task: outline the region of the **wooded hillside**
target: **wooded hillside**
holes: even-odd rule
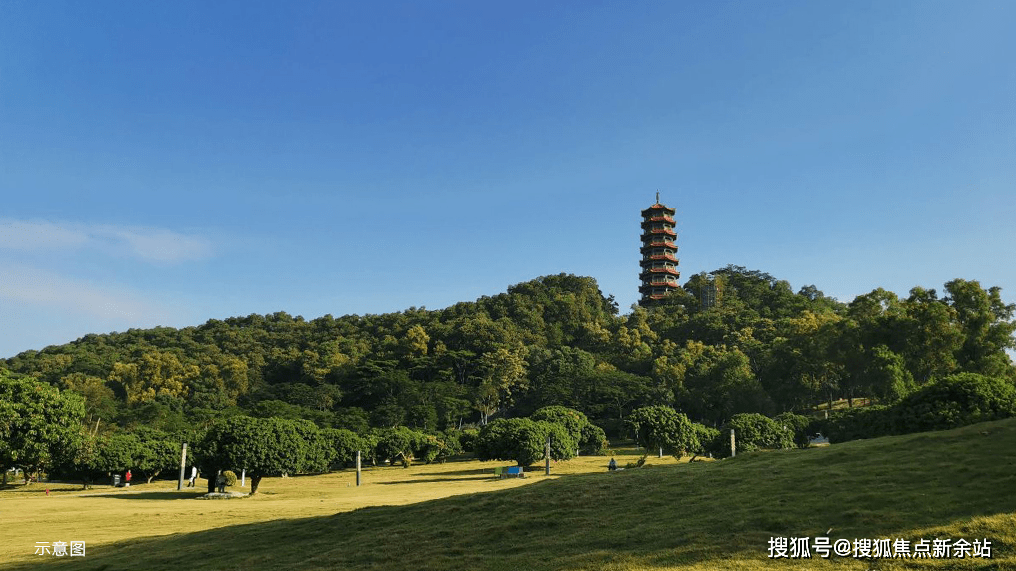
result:
[[[233,414],[309,419],[322,426],[355,430],[402,425],[432,432],[504,416],[524,416],[543,406],[562,405],[577,409],[611,432],[631,409],[647,405],[669,405],[706,424],[717,425],[738,412],[804,411],[831,399],[865,397],[890,404],[935,378],[960,371],[1015,380],[1016,372],[1005,350],[1014,348],[1014,305],[1004,303],[998,288],[983,289],[977,281],[954,280],[946,284],[942,294],[916,286],[905,299],[881,288],[843,305],[809,285],[794,292],[788,283],[761,272],[730,266],[713,272],[717,303],[704,308],[699,293],[709,280],[699,274],[655,308],[635,307],[624,317],[611,297],[604,297],[593,278],[564,275],[546,276],[510,287],[507,292],[435,311],[413,308],[393,314],[315,318],[309,321],[283,312],[210,321],[197,327],[152,329],[90,335],[69,344],[21,353],[2,364],[14,374],[28,375],[84,396],[89,417],[128,427],[145,425],[171,432],[208,424],[216,417]]]

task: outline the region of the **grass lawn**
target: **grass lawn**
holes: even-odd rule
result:
[[[264,480],[260,497],[236,500],[197,500],[164,484],[94,496],[81,496],[79,490],[57,492],[47,497],[37,489],[0,493],[0,506],[6,525],[0,556],[9,561],[2,569],[345,569],[603,569],[613,571],[676,569],[1016,569],[1016,418],[946,431],[875,439],[806,450],[758,452],[719,462],[675,463],[673,459],[649,459],[649,467],[609,474],[604,469],[607,458],[581,458],[556,465],[555,476],[497,481],[484,477],[496,463],[467,462],[366,471],[364,487],[356,489],[350,472],[322,476]],[[811,537],[827,533],[832,538],[991,539],[992,559],[866,560],[847,558],[795,560],[767,558],[769,537]],[[86,540],[89,554],[77,559],[33,556],[35,541]]]
[[[86,491],[78,484],[39,483],[0,490],[0,517],[4,518],[3,539],[0,543],[0,565],[19,560],[39,564],[44,558],[34,555],[36,542],[86,541],[86,560],[90,561],[115,545],[141,538],[193,532],[257,522],[324,516],[370,506],[408,504],[456,495],[503,490],[574,474],[606,471],[607,457],[581,457],[566,462],[552,463],[552,476],[546,477],[542,465],[534,466],[524,479],[493,480],[494,466],[508,466],[510,462],[459,461],[442,464],[364,468],[361,488],[355,487],[355,471],[349,470],[325,475],[263,479],[257,494],[250,498],[230,500],[197,500],[207,489],[204,480],[198,480],[198,487],[176,491],[176,482],[156,481],[148,485],[135,482],[129,489],[97,485]],[[634,449],[617,450],[620,466],[639,457]],[[650,458],[647,463],[662,465],[678,463],[673,457]],[[247,488],[233,487],[229,491],[249,491],[249,482]]]

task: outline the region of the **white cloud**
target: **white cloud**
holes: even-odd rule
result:
[[[89,240],[88,234],[80,229],[67,226],[63,226],[48,222],[39,221],[3,220],[0,223],[0,248],[15,250],[27,250],[73,248],[84,246]]]
[[[102,226],[94,229],[94,236],[125,243],[132,254],[144,260],[162,262],[174,262],[207,258],[213,254],[210,242],[205,238],[186,235],[163,229],[131,227]]]
[[[4,264],[4,278],[0,280],[0,299],[13,303],[43,306],[47,309],[117,321],[127,320],[131,322],[159,320],[168,320],[174,314],[169,309],[148,301],[139,295],[125,290],[98,285],[25,266]]]
[[[162,228],[106,225],[86,225],[33,220],[29,221],[6,219],[0,221],[0,249],[29,251],[48,250],[74,250],[86,248],[93,248],[124,252],[129,255],[150,262],[169,263],[208,258],[213,254],[211,242],[204,237],[185,234]]]

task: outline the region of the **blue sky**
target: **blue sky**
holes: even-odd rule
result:
[[[381,313],[422,306],[433,309],[502,292],[511,284],[561,272],[592,276],[626,309],[638,299],[639,215],[660,189],[662,201],[677,210],[682,277],[732,264],[769,272],[798,288],[809,283],[846,302],[879,286],[904,294],[915,285],[938,288],[957,276],[1003,287],[1003,299],[1016,302],[1016,65],[1016,4],[1009,1],[522,3],[167,2],[39,2],[6,0],[0,11],[0,357],[70,341],[87,333],[166,325],[180,327],[229,316],[282,311],[305,316]]]

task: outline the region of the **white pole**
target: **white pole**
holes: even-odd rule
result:
[[[183,443],[181,456],[179,476],[178,487],[178,491],[183,489],[183,483],[185,475],[185,468],[187,452],[187,443]]]
[[[245,487],[245,469],[246,468],[242,469],[241,483],[241,487]]]

